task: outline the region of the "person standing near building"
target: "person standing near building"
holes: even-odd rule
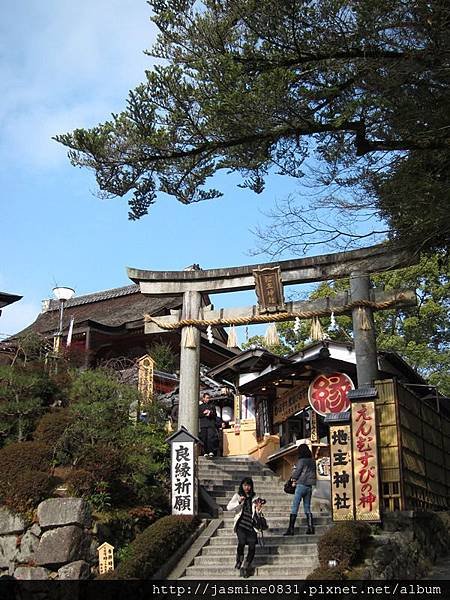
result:
[[[307,529],[306,534],[314,534],[315,532],[312,512],[311,511],[312,488],[316,483],[316,463],[307,444],[300,444],[298,451],[298,459],[291,476],[292,483],[295,487],[295,491],[291,509],[289,525],[288,530],[282,535],[294,535],[294,528],[299,506],[303,498],[303,506],[307,522]]]
[[[199,404],[199,436],[203,446],[204,456],[212,458],[217,455],[219,445],[219,441],[217,429],[217,423],[218,417],[214,406],[211,401],[210,393],[204,392]]]

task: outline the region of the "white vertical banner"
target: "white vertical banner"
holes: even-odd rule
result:
[[[172,514],[181,515],[194,515],[196,512],[195,499],[195,482],[194,478],[195,456],[194,441],[174,441],[171,445],[171,461],[172,501]]]
[[[71,317],[66,343],[66,347],[70,347],[72,341],[73,331],[74,321],[74,317]]]

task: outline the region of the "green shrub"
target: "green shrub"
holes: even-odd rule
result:
[[[142,526],[144,523],[146,527],[153,523],[156,519],[156,512],[154,508],[150,506],[138,506],[129,510],[128,513],[135,521],[136,525],[143,528]]]
[[[71,494],[78,497],[82,497],[90,494],[93,492],[95,485],[95,477],[91,472],[84,469],[73,469],[65,479],[65,481]]]
[[[335,567],[321,566],[318,567],[311,573],[305,578],[308,580],[313,580],[317,581],[326,580],[342,580],[346,579],[345,575],[341,566],[340,565]]]
[[[108,579],[150,579],[167,561],[191,534],[200,523],[197,517],[171,516],[161,518],[146,529],[128,546],[125,559],[118,565],[113,574],[109,574]]]
[[[170,463],[170,453],[168,445],[165,440],[167,435],[164,429],[164,422],[162,420],[147,424],[140,423],[123,428],[121,442],[125,450],[123,454],[124,460],[123,482],[128,486],[137,499],[137,503],[144,505],[158,506],[160,504],[166,506],[167,502],[166,497],[165,483],[169,475]]]
[[[82,469],[91,472],[96,481],[104,481],[110,483],[116,480],[120,477],[122,465],[121,453],[119,449],[103,444],[95,444],[97,445],[85,447],[77,464]]]
[[[48,498],[51,494],[56,482],[55,479],[48,474],[41,471],[32,471],[28,470],[16,476],[11,482],[6,495],[3,498],[3,503],[16,512],[26,512],[37,507],[40,502]]]
[[[42,411],[45,400],[39,394],[44,393],[45,383],[40,375],[25,368],[0,365],[0,429],[2,440],[7,442],[12,441],[22,442],[27,439],[34,426],[36,420]]]
[[[55,447],[72,421],[72,418],[68,411],[64,409],[54,409],[43,415],[39,421],[33,435],[34,441],[40,441],[53,448]]]
[[[93,491],[85,497],[91,504],[95,510],[100,512],[104,512],[111,508],[112,502],[111,494],[108,483],[104,481],[100,481],[95,484]]]
[[[50,475],[51,448],[40,442],[15,442],[0,449],[0,500],[17,511],[23,512],[33,508],[50,494],[55,484],[55,480]]]
[[[92,370],[78,374],[71,383],[69,390],[70,405],[69,409],[74,421],[65,435],[64,443],[69,461],[79,461],[85,454],[88,447],[103,445],[113,449],[121,446],[122,431],[130,424],[129,415],[129,408],[131,403],[140,397],[137,388],[120,383],[111,373],[100,370]]]
[[[137,388],[120,382],[115,375],[108,371],[98,369],[75,374],[66,386],[70,403],[66,411],[57,411],[43,418],[35,432],[36,439],[48,439],[52,442],[54,464],[63,467],[76,466],[77,472],[72,473],[66,481],[77,495],[92,496],[93,503],[99,506],[129,507],[135,505],[162,506],[157,516],[165,515],[167,503],[165,482],[169,473],[170,459],[169,448],[165,440],[167,434],[164,428],[165,423],[151,412],[151,422],[147,424],[131,422],[129,416],[130,406],[140,398]],[[98,488],[106,484],[106,488]]]
[[[155,369],[169,373],[173,373],[175,370],[177,362],[177,358],[170,344],[163,342],[155,342],[149,347],[147,347],[147,351],[155,362]]]
[[[46,443],[35,441],[30,441],[26,442],[20,442],[12,443],[0,449],[0,486],[7,482],[26,470],[49,471],[51,462],[52,451]]]
[[[339,567],[344,569],[355,562],[360,556],[364,545],[370,537],[371,533],[370,526],[365,523],[359,522],[345,522],[336,524],[322,535],[318,543],[318,555],[321,566],[328,568],[328,561],[334,559],[339,561]]]

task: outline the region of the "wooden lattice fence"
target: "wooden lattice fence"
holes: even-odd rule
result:
[[[392,380],[386,380],[375,383],[378,390],[377,408],[380,455],[380,469],[383,503],[386,510],[424,509],[435,510],[450,509],[450,420],[435,401],[421,398],[405,385]]]

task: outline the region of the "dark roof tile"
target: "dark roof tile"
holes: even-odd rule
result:
[[[180,308],[182,304],[182,296],[166,297],[151,297],[141,294],[137,285],[123,287],[78,297],[66,302],[64,310],[64,328],[68,327],[70,319],[74,316],[74,327],[89,321],[108,327],[119,327],[138,322],[142,327],[144,314],[157,315],[167,314],[171,309]],[[16,335],[32,331],[46,335],[52,335],[58,327],[59,311],[59,301],[51,301],[49,309],[39,314],[36,321]]]

